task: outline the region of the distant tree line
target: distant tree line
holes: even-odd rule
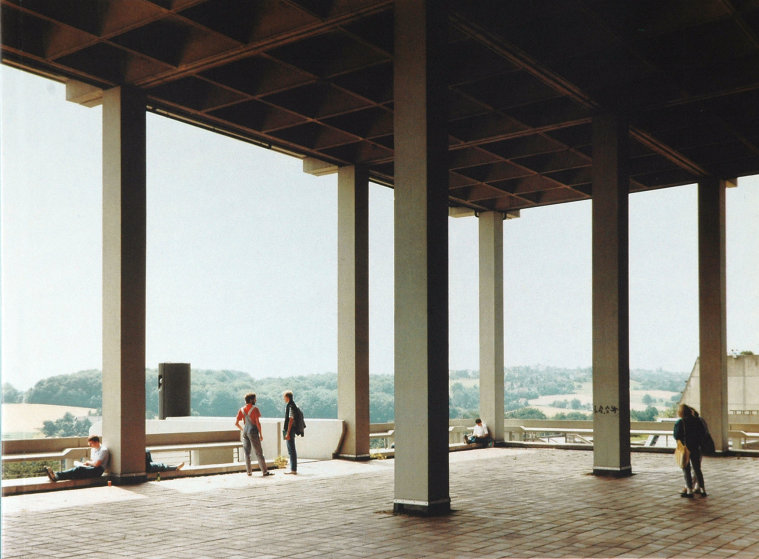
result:
[[[296,401],[308,418],[337,418],[337,376],[335,372],[282,378],[253,379],[248,373],[238,371],[193,369],[191,375],[191,414],[201,416],[233,416],[243,403],[243,395],[252,391],[258,395],[258,405],[264,417],[277,417],[283,413],[282,391],[293,390]],[[544,419],[545,413],[529,406],[528,401],[540,396],[574,394],[581,384],[592,380],[591,368],[565,369],[550,367],[513,367],[504,370],[504,409],[508,417]],[[7,383],[3,385],[3,401],[7,403],[20,402],[88,407],[100,411],[102,407],[102,378],[99,370],[88,370],[70,374],[54,376],[41,380],[24,393]],[[449,373],[449,417],[454,418],[472,418],[479,415],[479,375],[477,371],[456,370]],[[394,416],[394,383],[392,375],[370,375],[370,422],[377,423],[392,421]],[[637,370],[631,372],[631,378],[647,389],[682,391],[687,374]],[[158,417],[158,370],[146,369],[146,418]],[[46,436],[64,436],[74,430],[76,434],[83,429],[83,422],[67,416],[45,426]],[[572,410],[555,415],[555,419],[590,419],[590,414],[582,413],[579,399],[554,401]],[[645,412],[631,411],[632,420],[653,420],[660,411],[649,405]]]
[[[207,370],[193,369],[191,373],[191,414],[199,416],[233,416],[244,403],[244,394],[254,391],[258,397],[258,405],[264,417],[278,417],[284,413],[282,394],[285,390],[292,390],[297,403],[310,418],[337,418],[337,374],[331,373],[281,378],[253,379],[248,373],[225,370]],[[102,409],[102,376],[100,370],[88,370],[75,373],[55,376],[41,380],[26,392],[22,392],[6,382],[3,386],[3,403],[34,403],[86,407],[96,409],[99,416]],[[392,421],[394,414],[394,388],[392,376],[372,376],[370,378],[370,418],[372,422],[383,422]],[[158,373],[157,369],[147,369],[145,384],[146,418],[156,418],[159,412]],[[49,426],[46,430],[60,434],[48,436],[68,436],[74,417],[67,417],[54,426]]]
[[[63,417],[55,421],[45,420],[41,430],[45,437],[60,437],[85,436],[89,434],[89,429],[92,424],[88,417],[78,418],[68,411]]]
[[[535,419],[542,420],[546,419],[563,420],[593,420],[592,414],[575,411],[571,412],[560,412],[549,418],[542,410],[532,407],[523,407],[505,414],[505,419]],[[649,406],[643,411],[630,409],[630,421],[655,421],[659,416],[672,417],[671,410],[667,409],[665,413],[660,412],[656,407]]]

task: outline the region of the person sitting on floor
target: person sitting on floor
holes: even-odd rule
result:
[[[151,453],[149,449],[146,449],[146,472],[149,473],[180,470],[184,467],[185,463],[183,462],[175,466],[157,462],[153,462]]]
[[[480,444],[484,446],[488,446],[490,442],[491,438],[488,431],[487,425],[478,417],[475,421],[475,425],[473,430],[473,434],[470,436],[465,435],[464,437],[466,444]]]
[[[91,455],[90,459],[76,465],[75,467],[55,473],[50,467],[46,467],[46,472],[51,481],[56,482],[60,480],[66,480],[95,478],[100,477],[108,466],[110,455],[109,451],[105,446],[101,444],[100,437],[93,435],[88,438],[88,444],[91,449]]]

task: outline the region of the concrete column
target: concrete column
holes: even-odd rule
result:
[[[146,225],[146,148],[145,102],[140,91],[119,87],[105,91],[103,98],[103,403],[103,435],[105,444],[111,451],[110,469],[118,482],[127,483],[145,481],[145,361]]]
[[[594,449],[594,475],[626,476],[631,474],[630,449],[628,264],[628,129],[626,123],[611,115],[598,115],[593,121],[592,224],[593,356]]]
[[[448,243],[447,218],[448,189],[445,75],[443,65],[448,23],[444,2],[420,1],[396,2],[394,9],[395,25],[394,53],[395,251],[395,488],[394,509],[398,512],[441,514],[450,511],[448,449]]]
[[[480,348],[480,415],[488,426],[496,442],[504,440],[504,375],[503,254],[503,215],[498,212],[484,212],[479,215],[479,326]]]
[[[368,235],[368,175],[365,168],[353,166],[339,168],[338,175],[338,417],[345,422],[346,432],[340,452],[341,457],[356,459],[369,459],[369,356]]]
[[[717,450],[724,452],[728,450],[728,429],[727,388],[726,297],[725,204],[725,181],[716,179],[705,179],[698,184],[699,283],[699,330],[700,372],[699,377],[700,395],[700,413],[707,422]]]

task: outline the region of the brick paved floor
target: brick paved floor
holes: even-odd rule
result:
[[[268,479],[235,474],[152,482],[130,488],[100,487],[2,498],[2,557],[96,557],[293,559],[298,558],[363,558],[628,557],[759,557],[759,458],[706,458],[704,468],[709,498],[680,499],[681,477],[670,455],[633,453],[634,476],[622,480],[593,477],[591,452],[542,449],[497,448],[452,453],[450,490],[454,512],[447,517],[423,518],[392,515],[393,460],[358,463],[335,461],[303,463],[297,477],[279,473]]]

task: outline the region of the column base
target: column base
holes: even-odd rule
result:
[[[451,510],[450,503],[450,498],[433,502],[394,500],[393,510],[394,514],[403,514],[415,516],[440,516],[450,514]]]
[[[147,482],[148,478],[146,473],[132,474],[115,474],[113,473],[109,475],[109,479],[113,485],[135,485]]]
[[[592,474],[598,476],[613,477],[617,478],[628,477],[633,475],[632,471],[631,466],[627,466],[622,468],[602,467],[594,467]]]
[[[371,460],[371,456],[368,454],[360,454],[356,455],[350,454],[341,454],[335,453],[332,458],[354,461],[367,461]]]

